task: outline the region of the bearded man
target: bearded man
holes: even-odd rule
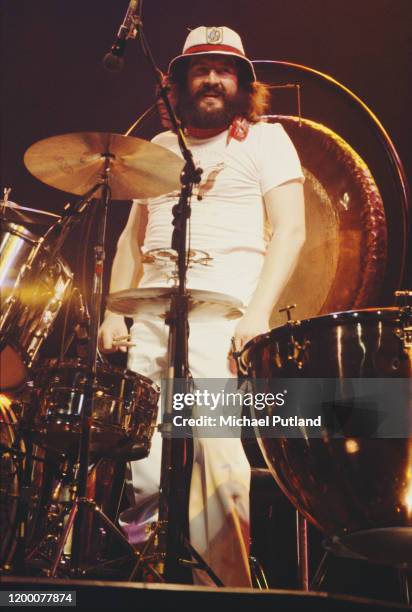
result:
[[[303,188],[303,176],[297,153],[281,124],[267,124],[259,118],[267,110],[268,91],[264,85],[257,82],[252,63],[246,58],[239,34],[226,27],[201,27],[190,31],[181,54],[170,62],[168,76],[171,87],[171,98],[183,126],[196,164],[203,168],[202,181],[193,191],[190,224],[190,249],[207,252],[212,260],[207,267],[195,263],[188,269],[187,288],[223,292],[241,300],[245,308],[241,319],[232,319],[220,306],[206,305],[189,313],[189,368],[194,379],[230,378],[234,376],[230,358],[231,338],[238,352],[251,338],[268,331],[271,312],[294,269],[305,235]],[[195,438],[189,504],[189,527],[191,543],[226,586],[250,586],[249,552],[249,498],[250,468],[239,437],[226,438]],[[136,287],[168,286],[170,280],[160,264],[141,262],[148,250],[171,247],[172,208],[177,202],[178,192],[162,196],[133,202],[128,222],[119,239],[111,277],[111,292]],[[161,439],[158,433],[154,435],[149,458],[132,463],[135,506],[123,513],[121,522],[131,542],[138,544],[147,539],[147,528],[156,517],[160,474]],[[145,312],[137,317],[131,330],[133,347],[129,348],[128,367],[156,381],[165,376],[168,328],[158,315]],[[116,339],[128,334],[123,317],[107,311],[98,336],[103,351],[115,350]],[[157,135],[152,141],[180,155],[177,138],[171,130]],[[213,584],[204,571],[193,571],[196,584]]]

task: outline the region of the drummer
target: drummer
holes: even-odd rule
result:
[[[190,249],[206,251],[213,261],[207,266],[194,264],[188,271],[187,287],[225,293],[241,300],[246,307],[241,319],[228,319],[219,309],[208,305],[207,312],[190,320],[189,367],[194,379],[230,378],[234,376],[230,354],[233,337],[235,350],[240,351],[246,342],[269,329],[271,312],[293,271],[305,238],[303,174],[295,148],[281,125],[262,122],[259,117],[267,112],[269,95],[267,88],[257,81],[252,62],[246,57],[240,36],[228,27],[200,27],[189,32],[182,53],[170,62],[168,75],[173,103],[185,130],[195,161],[203,170],[201,183],[195,189],[191,204]],[[250,468],[239,439],[195,438],[189,501],[189,526],[191,543],[226,586],[250,586],[249,551],[249,496]],[[134,201],[128,221],[119,239],[111,273],[111,292],[137,287],[167,286],[168,282],[161,264],[142,264],[142,254],[152,249],[171,247],[172,207],[177,202],[178,192],[152,199]],[[161,445],[160,434],[155,434],[149,457],[132,464],[135,506],[122,514],[122,523],[132,543],[139,544],[148,537],[147,528],[156,517],[159,490]],[[146,313],[138,317],[131,329],[131,345],[128,355],[128,367],[156,381],[165,376],[168,328],[160,317]],[[128,331],[122,316],[107,310],[98,336],[101,349],[108,352],[116,350],[120,339],[127,337]],[[180,155],[176,134],[168,130],[156,136],[152,141]],[[194,584],[213,584],[205,572],[195,570]]]

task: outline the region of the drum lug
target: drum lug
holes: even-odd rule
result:
[[[412,326],[405,326],[401,329],[397,329],[395,332],[396,336],[400,339],[403,345],[403,348],[408,351],[412,349]]]
[[[306,350],[310,344],[310,341],[305,341],[301,344],[292,337],[291,336],[291,340],[288,344],[288,361],[292,361],[297,367],[300,371],[302,369],[304,362],[304,357]]]
[[[395,334],[401,341],[403,345],[404,350],[409,352],[412,348],[412,306],[406,303],[408,299],[412,297],[412,291],[399,291],[394,294],[398,297],[405,297],[405,305],[400,308],[400,322],[402,327],[395,330]]]

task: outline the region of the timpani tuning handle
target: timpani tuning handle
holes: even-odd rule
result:
[[[291,321],[291,310],[295,308],[296,308],[297,305],[295,304],[290,304],[292,305],[288,305],[280,309],[279,308],[279,313],[281,313],[286,312],[287,316],[287,320],[288,322]]]

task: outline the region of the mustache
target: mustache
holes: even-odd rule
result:
[[[226,93],[224,89],[221,85],[218,84],[214,85],[207,85],[203,85],[201,89],[195,94],[195,96],[196,100],[204,95],[211,94],[218,95],[222,97],[226,97]]]

